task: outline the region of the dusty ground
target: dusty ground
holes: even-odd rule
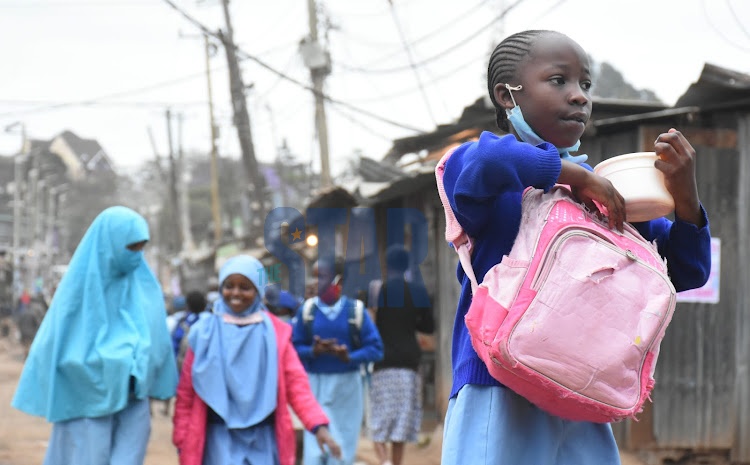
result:
[[[51,426],[43,419],[24,414],[9,406],[23,365],[21,348],[6,339],[0,339],[0,465],[38,465],[42,463]],[[177,455],[171,443],[171,419],[161,413],[162,404],[153,404],[152,432],[145,465],[178,465]],[[403,465],[440,465],[440,446],[441,430],[439,426],[424,433],[425,439],[421,445],[408,444]],[[370,440],[363,438],[358,451],[358,457],[362,465],[378,465]],[[638,460],[628,455],[623,455],[623,465],[643,465]]]

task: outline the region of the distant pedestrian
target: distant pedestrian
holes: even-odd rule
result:
[[[364,385],[362,365],[382,359],[383,353],[382,340],[362,301],[342,296],[343,262],[337,261],[333,263],[319,259],[317,266],[318,279],[321,285],[319,297],[308,298],[298,312],[294,325],[293,342],[307,370],[311,385],[316,398],[331,420],[331,429],[333,436],[342,447],[342,460],[324,462],[327,458],[316,448],[311,435],[306,434],[304,440],[304,464],[352,465],[355,459],[364,413]]]
[[[369,419],[370,433],[380,465],[402,465],[406,442],[416,442],[421,428],[422,412],[422,380],[418,370],[421,357],[421,350],[417,340],[417,332],[429,334],[435,332],[431,308],[427,306],[418,307],[413,300],[404,275],[409,265],[409,254],[401,245],[390,246],[386,254],[387,268],[387,278],[379,289],[375,307],[375,322],[382,339],[384,348],[384,359],[375,363],[370,386],[370,414]],[[388,443],[391,443],[391,450],[388,454]]]
[[[141,465],[145,458],[150,429],[149,398],[166,399],[174,396],[177,378],[174,358],[165,321],[165,309],[161,287],[144,259],[143,249],[149,239],[147,221],[134,211],[124,207],[111,207],[100,213],[90,226],[76,250],[32,345],[12,402],[14,407],[27,413],[43,417],[54,424],[43,465]]]
[[[177,323],[175,328],[172,333],[172,343],[177,363],[178,372],[181,371],[182,365],[188,345],[187,339],[190,329],[199,319],[201,313],[207,310],[207,300],[203,292],[197,291],[190,291],[184,298],[187,311],[184,313]]]

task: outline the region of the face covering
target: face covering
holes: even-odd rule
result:
[[[340,299],[341,293],[341,288],[336,284],[330,284],[319,296],[321,301],[327,305],[332,305]]]
[[[522,89],[521,85],[512,88],[509,84],[504,84],[511,96],[514,106],[511,110],[506,110],[506,114],[509,121],[520,138],[525,142],[537,146],[545,142],[541,137],[537,135],[524,119],[520,106],[517,105],[513,97],[512,91],[518,91]],[[587,160],[588,156],[584,154],[575,156],[571,155],[570,152],[576,152],[580,146],[580,139],[573,146],[564,148],[557,148],[561,158],[579,164],[583,163]]]

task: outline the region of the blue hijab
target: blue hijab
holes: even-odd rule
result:
[[[188,335],[188,341],[195,357],[192,368],[193,387],[202,400],[232,429],[246,428],[259,424],[277,409],[278,365],[278,351],[275,332],[271,322],[262,305],[263,293],[262,279],[263,267],[257,259],[246,255],[241,255],[229,259],[220,270],[219,281],[222,287],[226,278],[233,274],[239,274],[248,278],[255,286],[257,294],[253,303],[241,313],[235,314],[221,297],[214,304],[213,313],[202,315],[200,320],[194,324]]]
[[[13,407],[33,415],[42,416],[52,423],[83,417],[93,418],[113,414],[123,409],[131,397],[142,399],[149,397],[164,399],[174,396],[177,382],[176,366],[166,325],[164,300],[160,285],[148,266],[141,251],[130,251],[126,246],[149,239],[148,225],[144,218],[131,209],[119,206],[109,208],[100,213],[90,226],[79,244],[57,289],[49,309],[33,342],[12,402]]]

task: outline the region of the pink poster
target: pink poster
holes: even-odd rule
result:
[[[715,304],[719,302],[720,298],[720,258],[721,242],[719,238],[711,238],[711,269],[709,278],[706,284],[699,288],[677,293],[677,302],[711,303]]]

